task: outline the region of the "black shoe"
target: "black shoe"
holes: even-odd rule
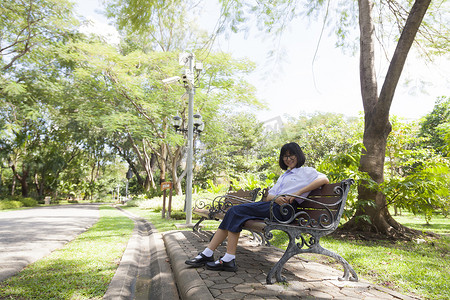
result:
[[[208,270],[223,271],[236,272],[238,268],[234,259],[229,262],[223,262],[221,256],[218,263],[214,262],[210,262],[206,263],[206,267]]]
[[[210,262],[214,262],[214,255],[213,255],[210,257],[205,256],[205,255],[200,252],[199,255],[202,257],[200,258],[196,258],[190,259],[185,261],[186,264],[195,267],[199,267],[203,266],[207,263]]]

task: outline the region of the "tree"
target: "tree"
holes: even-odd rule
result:
[[[35,52],[39,53],[39,48],[59,41],[62,39],[71,35],[70,29],[73,25],[75,21],[72,14],[73,3],[66,0],[37,0],[25,1],[22,0],[18,1],[0,1],[0,22],[1,26],[0,49],[0,70],[3,72],[8,70],[20,61],[20,59]]]
[[[76,22],[71,11],[73,4],[65,0],[60,1],[48,0],[34,0],[30,1],[1,1],[0,6],[0,22],[1,26],[0,47],[0,105],[5,124],[2,128],[1,143],[5,146],[3,150],[7,150],[6,156],[15,178],[21,183],[21,191],[24,196],[28,195],[31,182],[34,182],[40,194],[42,190],[42,182],[36,184],[38,169],[44,165],[38,160],[43,157],[39,154],[46,131],[48,118],[45,117],[46,109],[46,94],[42,92],[44,86],[51,86],[54,82],[49,78],[55,75],[52,61],[55,57],[50,54],[55,46],[67,40],[74,35],[74,26]],[[15,184],[13,180],[12,192],[14,192]]]
[[[327,155],[333,155],[339,153],[344,153],[356,143],[361,142],[362,136],[362,122],[355,118],[346,118],[342,115],[331,113],[316,113],[308,115],[303,114],[296,118],[291,118],[284,124],[282,132],[270,137],[279,145],[291,141],[297,141],[307,156],[306,165],[313,167],[317,167]]]
[[[79,42],[60,49],[61,57],[71,62],[74,67],[71,77],[72,85],[79,87],[70,94],[70,105],[77,107],[76,120],[87,127],[97,128],[106,137],[112,147],[118,151],[134,170],[136,174],[145,171],[143,186],[145,190],[156,189],[155,181],[158,175],[160,180],[165,180],[167,175],[170,174],[177,193],[181,193],[181,182],[186,171],[179,168],[185,152],[185,140],[174,131],[171,125],[172,117],[179,112],[182,118],[186,120],[187,103],[179,97],[185,93],[182,84],[169,86],[163,84],[161,80],[179,72],[178,52],[153,52],[145,53],[139,50],[124,55],[110,46],[94,42]],[[237,60],[224,53],[211,53],[203,61],[205,71],[196,83],[207,88],[198,90],[195,99],[196,110],[202,113],[208,128],[209,120],[215,118],[221,108],[238,102],[242,105],[258,105],[253,96],[254,89],[243,80],[241,75],[250,71],[253,65],[241,60]],[[159,167],[159,175],[155,171],[154,167]]]
[[[182,1],[178,0],[162,1],[147,0],[146,3],[127,0],[112,0],[103,2],[106,4],[106,13],[107,17],[113,20],[124,39],[124,43],[122,43],[122,49],[125,54],[136,50],[140,50],[147,53],[151,51],[159,51],[166,52],[202,48],[207,42],[207,35],[198,28],[193,17],[199,12],[198,1]]]
[[[404,25],[381,90],[378,96],[378,92],[374,61],[374,50],[375,40],[373,14],[373,2],[369,0],[359,0],[360,47],[360,69],[361,91],[365,115],[365,121],[363,142],[365,147],[360,160],[360,170],[367,173],[376,183],[381,184],[384,180],[384,167],[387,139],[392,127],[389,121],[389,113],[396,88],[408,54],[427,10],[432,0],[419,0],[415,1]],[[387,208],[385,195],[381,192],[361,183],[358,187],[358,199],[364,201],[373,201],[375,205],[370,204],[361,206],[356,212],[354,218],[346,224],[346,228],[351,228],[364,231],[373,230],[381,233],[395,236],[405,231],[405,228],[392,218]],[[367,214],[370,218],[370,222],[362,222],[357,218]]]
[[[256,174],[259,172],[260,162],[264,158],[260,152],[263,146],[263,139],[264,137],[262,124],[258,121],[255,114],[240,112],[227,112],[229,113],[219,115],[213,120],[214,126],[211,130],[214,134],[206,134],[202,136],[199,145],[199,150],[197,155],[202,157],[198,161],[195,177],[196,181],[203,183],[203,188],[208,179],[216,183],[222,183],[228,185],[231,179],[242,176],[242,174],[251,173]]]
[[[195,22],[195,18],[200,10],[198,1],[146,1],[146,5],[129,0],[119,1],[107,1],[107,16],[115,21],[116,26],[123,35],[124,39],[121,48],[124,54],[138,50],[148,54],[162,52],[173,53],[177,54],[182,51],[190,51],[196,55],[196,61],[203,61],[204,71],[199,78],[195,99],[195,107],[202,115],[206,121],[206,132],[213,127],[208,120],[212,120],[222,107],[239,101],[244,105],[262,106],[254,97],[254,89],[242,78],[242,74],[246,74],[254,68],[253,64],[246,60],[237,60],[225,53],[220,53],[209,52],[211,41],[204,30],[200,29]],[[181,193],[181,183],[187,173],[185,169],[180,170],[182,160],[186,154],[186,147],[182,140],[178,139],[176,143],[169,143],[161,139],[162,143],[151,148],[152,153],[156,158],[160,173],[161,180],[166,179],[166,174],[170,174],[177,193]],[[180,92],[179,88],[173,86],[162,89],[166,91],[166,100],[179,98]],[[185,123],[187,120],[185,102],[180,101],[179,112]],[[172,72],[166,72],[166,77],[170,77],[180,72],[173,67]],[[166,129],[170,129],[170,124],[166,122]]]
[[[445,124],[450,122],[450,98],[440,97],[436,102],[432,112],[426,115],[423,119],[421,123],[420,134],[421,137],[426,137],[426,145],[432,145],[434,149],[445,155],[448,153],[448,139],[449,138],[445,139],[446,135]]]
[[[397,208],[406,209],[415,213],[421,213],[425,215],[427,222],[431,217],[434,210],[441,209],[446,209],[449,192],[448,175],[450,163],[447,159],[438,154],[436,150],[423,143],[426,138],[418,137],[419,129],[418,122],[401,122],[395,118],[391,118],[392,131],[388,138],[387,145],[387,160],[385,165],[386,175],[385,181],[379,186],[382,192],[386,195],[387,204],[390,208],[393,204],[397,213]]]
[[[384,163],[387,138],[391,130],[389,119],[389,112],[397,85],[410,49],[415,40],[428,43],[422,45],[423,50],[438,49],[434,53],[447,53],[448,48],[448,27],[441,22],[441,15],[440,6],[444,2],[436,2],[421,31],[421,24],[430,5],[431,0],[417,0],[412,3],[405,1],[399,1],[386,3],[382,1],[377,3],[371,0],[358,0],[358,18],[355,19],[356,11],[352,1],[341,1],[337,7],[338,23],[336,31],[341,41],[348,36],[348,27],[359,20],[359,30],[360,71],[361,91],[365,116],[365,120],[363,141],[364,145],[360,163],[360,171],[368,173],[371,179],[379,185],[383,182]],[[260,1],[256,4],[249,4],[245,1],[231,0],[222,0],[223,13],[229,20],[230,27],[236,31],[240,22],[246,21],[246,13],[253,13],[258,15],[259,24],[268,31],[282,32],[291,19],[299,15],[304,14],[317,16],[320,8],[326,10],[325,16],[329,15],[329,1],[308,1],[306,10],[298,12],[301,7],[297,1],[284,0],[273,3],[269,1]],[[358,185],[359,201],[365,204],[360,207],[351,221],[346,224],[346,228],[365,231],[371,230],[390,235],[401,234],[406,230],[392,218],[387,209],[385,196],[377,189],[373,189],[362,182]],[[377,23],[381,25],[381,30],[377,31],[379,41],[386,36],[383,31],[383,27],[392,25],[399,30],[397,45],[389,66],[379,95],[378,86],[375,70],[375,36]],[[377,10],[381,12],[380,16],[375,20],[374,7],[378,3]],[[369,216],[369,218],[360,218],[364,216]]]

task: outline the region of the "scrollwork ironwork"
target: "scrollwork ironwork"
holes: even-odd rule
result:
[[[317,228],[328,229],[334,225],[336,217],[330,207],[335,207],[341,205],[342,200],[341,196],[339,200],[331,204],[324,203],[307,198],[289,194],[279,196],[271,201],[270,216],[270,222],[277,222],[283,224],[290,224],[294,222],[296,226]],[[279,220],[274,212],[275,207],[274,204],[276,199],[284,196],[290,196],[316,205],[320,208],[311,211],[295,209],[291,204],[287,203],[280,206],[280,215],[285,216],[291,214],[291,217],[287,220]],[[318,217],[314,218],[310,213],[321,211],[321,213]],[[339,189],[335,189],[335,192],[342,195],[342,188],[336,187]]]
[[[211,203],[206,203],[211,201],[212,200],[205,198],[199,198],[201,199],[197,199],[195,202],[194,208],[197,209],[210,209],[211,207]]]
[[[329,256],[337,260],[344,268],[344,276],[339,280],[347,280],[358,281],[357,274],[344,258],[337,254],[324,248],[319,244],[320,238],[334,231],[337,227],[345,205],[350,186],[354,182],[351,178],[343,181],[332,190],[336,196],[337,200],[330,204],[322,203],[309,198],[297,197],[295,198],[312,203],[310,210],[299,208],[294,215],[287,221],[278,220],[274,213],[274,203],[275,199],[272,200],[270,212],[270,218],[265,219],[266,226],[264,230],[265,237],[269,240],[273,238],[272,230],[280,230],[285,232],[289,238],[287,249],[280,259],[268,273],[265,281],[270,284],[274,282],[274,276],[278,282],[285,280],[281,273],[283,266],[292,256],[302,253],[315,253]],[[280,207],[281,210],[291,209],[289,207],[295,208],[291,204],[285,204]]]

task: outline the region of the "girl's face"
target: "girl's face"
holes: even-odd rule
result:
[[[297,165],[297,159],[296,155],[292,154],[289,153],[291,152],[286,152],[284,156],[283,155],[283,160],[286,165],[287,167],[288,165],[288,169],[292,169],[296,167]]]

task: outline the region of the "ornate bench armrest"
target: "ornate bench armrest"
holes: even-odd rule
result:
[[[341,203],[342,199],[332,203],[323,203],[312,199],[291,194],[278,195],[278,196],[271,200],[270,211],[270,218],[265,220],[267,224],[274,222],[287,225],[293,225],[301,227],[328,229],[334,226],[336,220],[336,216],[330,208],[335,207]],[[290,196],[295,198],[292,204],[287,203],[280,206],[280,216],[291,216],[286,221],[279,220],[274,213],[275,208],[274,205],[276,198],[285,196]],[[302,200],[300,204],[295,203],[296,200]],[[306,205],[311,207],[304,208],[299,205],[305,206]]]
[[[214,200],[215,199],[204,198],[200,198],[195,201],[193,209],[204,209],[209,210],[213,206]]]

